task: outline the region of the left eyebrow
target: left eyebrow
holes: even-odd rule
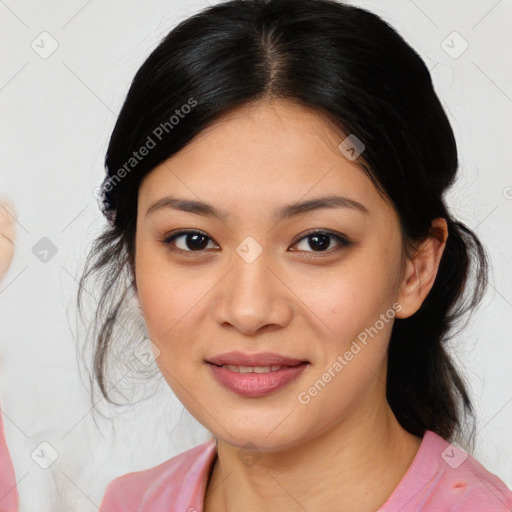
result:
[[[354,200],[344,196],[334,195],[329,195],[287,205],[279,209],[274,213],[273,218],[274,220],[279,221],[307,212],[327,208],[349,208],[357,210],[364,214],[369,214],[368,209],[362,204]]]
[[[279,221],[312,211],[329,208],[349,208],[359,211],[364,214],[369,214],[368,209],[362,204],[354,200],[344,196],[334,195],[329,195],[308,200],[289,204],[277,209],[274,213],[272,217],[274,221]],[[226,211],[218,209],[211,205],[202,201],[167,196],[157,201],[147,209],[146,214],[147,215],[158,210],[167,209],[174,209],[188,212],[203,216],[215,216],[224,220],[228,219],[230,215]]]

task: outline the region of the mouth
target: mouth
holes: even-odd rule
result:
[[[239,395],[247,397],[257,397],[269,394],[285,386],[298,378],[306,368],[310,365],[309,361],[292,358],[271,353],[264,353],[246,354],[238,352],[232,352],[214,357],[206,361],[211,370],[214,377],[222,386]]]
[[[288,368],[293,366],[282,365],[260,366],[251,366],[229,365],[215,365],[215,366],[224,368],[233,372],[242,373],[240,374],[255,373],[260,374],[274,372],[278,371],[284,368]]]
[[[294,358],[270,352],[246,353],[235,351],[222,354],[212,357],[206,361],[216,366],[227,366],[249,368],[271,368],[267,371],[277,371],[273,368],[285,366],[291,367],[296,366],[305,362],[310,363],[307,360]]]

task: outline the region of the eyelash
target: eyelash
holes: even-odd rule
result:
[[[337,240],[339,245],[334,248],[332,248],[326,251],[291,251],[294,252],[299,252],[312,253],[313,257],[329,256],[343,248],[346,248],[350,246],[354,243],[346,237],[327,230],[316,230],[308,232],[291,245],[295,245],[304,240],[318,234],[326,235]],[[166,237],[162,242],[169,250],[184,254],[199,255],[204,254],[205,249],[194,251],[177,248],[172,244],[176,238],[186,235],[201,235],[213,241],[206,233],[196,230],[181,230]]]

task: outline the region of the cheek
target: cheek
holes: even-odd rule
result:
[[[383,248],[377,243],[372,247],[361,248],[339,266],[322,272],[312,287],[314,281],[308,278],[298,282],[300,290],[304,290],[303,301],[323,322],[325,334],[329,338],[335,337],[342,343],[350,343],[360,332],[374,324],[379,317],[391,307],[397,294],[397,284],[399,269],[399,260],[395,250]]]
[[[141,243],[135,260],[136,270],[136,279],[139,298],[143,309],[145,321],[150,339],[159,347],[162,352],[179,352],[184,347],[189,347],[191,343],[176,343],[176,340],[187,340],[190,334],[194,332],[194,319],[199,314],[206,303],[206,296],[214,283],[209,280],[207,271],[200,273],[190,268],[182,267],[172,264],[165,251],[150,244]]]
[[[137,248],[135,262],[136,280],[139,299],[143,309],[145,321],[150,337],[155,344],[160,345],[165,333],[173,328],[183,314],[181,310],[182,303],[179,299],[180,294],[183,290],[175,273],[171,271],[169,263],[161,255],[162,251],[152,244],[142,239],[137,241]]]
[[[382,372],[386,359],[387,347],[395,313],[393,306],[396,290],[396,280],[399,267],[393,251],[369,251],[362,251],[346,266],[326,278],[323,287],[304,287],[309,291],[305,300],[329,328],[328,335],[319,345],[317,366],[301,390],[301,394],[298,398],[300,405],[312,417],[322,417],[325,427],[339,420],[340,414],[348,414],[362,399],[366,391],[375,385],[380,386]]]

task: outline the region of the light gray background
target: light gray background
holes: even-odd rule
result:
[[[73,302],[85,251],[103,222],[93,194],[103,175],[103,160],[109,136],[134,73],[162,37],[178,22],[207,5],[206,1],[166,0],[136,1],[62,0],[0,0],[2,62],[0,79],[1,151],[0,193],[14,200],[19,220],[15,259],[0,289],[1,393],[6,435],[19,483],[21,511],[96,511],[108,481],[121,474],[155,465],[207,439],[208,433],[186,413],[167,387],[162,386],[155,398],[115,417],[115,439],[109,422],[99,419],[97,429],[90,410],[87,392],[79,375],[72,330]],[[447,198],[455,214],[479,235],[490,252],[493,268],[492,282],[483,304],[464,331],[456,339],[455,350],[469,380],[479,420],[476,457],[512,487],[512,345],[509,334],[512,328],[512,173],[512,87],[510,66],[512,3],[508,0],[385,0],[351,2],[383,16],[422,55],[432,73],[434,84],[454,128],[460,153],[460,178]],[[59,455],[48,469],[39,468],[30,455],[41,442],[48,442]],[[38,260],[31,249],[44,236],[56,245],[58,251],[46,264]],[[463,44],[456,31],[470,46],[455,59],[445,51],[458,52]],[[59,46],[47,59],[35,52],[50,51],[53,38]]]

